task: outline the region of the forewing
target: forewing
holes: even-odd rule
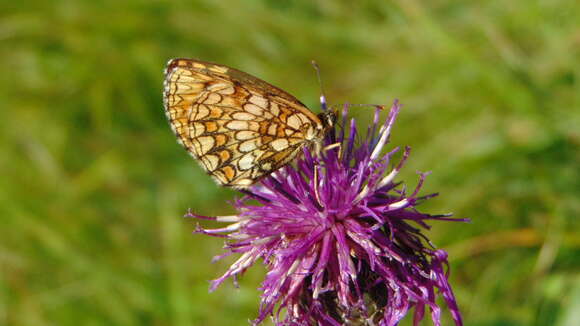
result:
[[[238,188],[246,187],[291,161],[306,143],[306,133],[312,133],[320,123],[319,119],[294,97],[274,86],[238,70],[224,66],[188,59],[175,59],[169,62],[166,72],[164,96],[165,111],[171,126],[179,141],[201,164],[204,169],[222,185]]]

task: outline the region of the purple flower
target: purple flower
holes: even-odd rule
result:
[[[457,326],[463,323],[449,282],[446,251],[433,249],[428,239],[422,233],[422,228],[428,229],[427,220],[462,221],[467,219],[452,219],[448,215],[431,215],[418,212],[416,206],[424,200],[437,195],[418,196],[427,173],[419,174],[418,186],[412,191],[407,191],[403,183],[394,181],[411,150],[406,147],[399,162],[394,163],[393,158],[400,148],[382,153],[400,107],[396,101],[383,125],[379,125],[380,108],[376,109],[373,123],[369,127],[365,138],[361,140],[354,119],[350,121],[347,135],[345,128],[331,131],[325,140],[326,150],[316,157],[307,149],[294,166],[288,165],[245,192],[245,197],[233,203],[238,212],[236,216],[206,217],[189,213],[187,216],[229,223],[227,227],[216,229],[197,228],[198,232],[227,238],[226,254],[215,258],[220,259],[233,253],[241,255],[225,274],[211,283],[211,291],[215,290],[227,277],[236,278],[259,259],[263,260],[268,271],[261,288],[263,292],[258,318],[253,322],[257,324],[272,315],[277,325],[395,325],[413,308],[414,326],[424,318],[426,306],[435,325],[440,325],[441,308],[436,301],[439,294],[443,297]],[[347,126],[346,105],[342,113],[343,126]]]

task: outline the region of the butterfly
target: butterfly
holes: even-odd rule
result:
[[[178,140],[185,148],[220,185],[240,189],[246,188],[292,161],[301,152],[304,147],[313,148],[316,153],[320,151],[324,137],[333,127],[337,118],[336,112],[329,110],[317,115],[312,112],[302,103],[292,95],[258,78],[233,68],[222,65],[191,59],[178,58],[170,60],[165,71],[164,90],[164,109],[170,125]]]

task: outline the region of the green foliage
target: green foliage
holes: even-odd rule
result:
[[[230,283],[208,295],[208,281],[224,271],[227,263],[209,264],[211,257],[219,253],[223,241],[191,234],[194,224],[180,218],[189,206],[202,215],[221,215],[234,213],[224,202],[237,194],[217,187],[175,142],[162,111],[161,93],[164,63],[172,57],[192,57],[234,66],[280,86],[316,109],[319,90],[310,62],[313,58],[321,65],[326,95],[332,103],[390,103],[398,97],[405,106],[394,130],[393,145],[409,145],[414,149],[403,176],[412,186],[416,181],[415,170],[432,170],[425,189],[442,195],[423,206],[426,212],[455,212],[458,217],[470,217],[473,223],[433,225],[432,242],[450,251],[452,282],[467,325],[578,325],[580,307],[580,83],[580,8],[575,1],[357,1],[116,1],[30,0],[0,3],[0,195],[0,325],[243,325],[256,316],[259,281],[263,272],[256,267],[247,274],[236,291]],[[362,121],[372,114],[365,109],[352,109]]]

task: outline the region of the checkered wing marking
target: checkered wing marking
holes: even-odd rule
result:
[[[164,101],[165,111],[171,126],[179,141],[201,165],[212,176],[222,185],[238,188],[247,187],[291,161],[304,147],[315,141],[319,141],[323,138],[320,119],[295,98],[284,91],[257,78],[235,69],[220,65],[188,59],[175,59],[168,62],[164,88]]]

